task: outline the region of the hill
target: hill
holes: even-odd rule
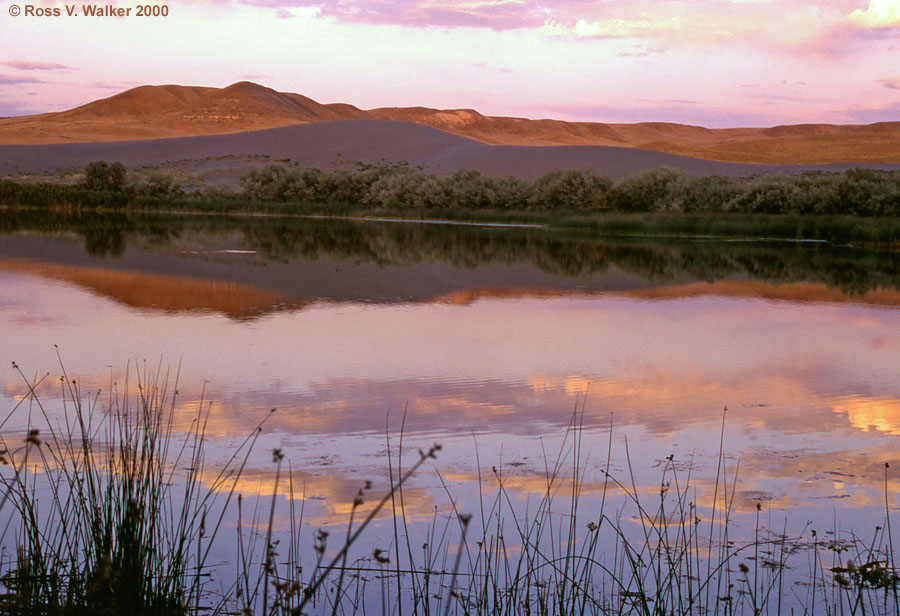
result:
[[[733,177],[772,173],[794,173],[809,170],[841,171],[857,164],[803,165],[766,165],[710,161],[657,151],[609,146],[551,146],[491,145],[411,122],[362,119],[314,122],[231,134],[128,141],[31,145],[0,145],[0,177],[61,172],[78,173],[91,160],[121,161],[129,169],[164,169],[175,174],[184,173],[210,183],[224,182],[233,185],[248,169],[274,162],[330,169],[337,167],[355,168],[357,163],[373,164],[404,162],[438,175],[448,175],[461,170],[476,170],[492,176],[515,175],[529,180],[553,170],[592,168],[617,180],[646,169],[664,166],[679,168],[691,175],[719,175]],[[869,167],[897,169],[900,164],[866,163]]]
[[[617,124],[486,116],[473,109],[440,110],[423,107],[383,108],[363,110],[347,103],[323,104],[299,94],[280,92],[248,81],[221,88],[170,85],[138,87],[64,112],[0,119],[0,144],[37,144],[124,141],[237,133],[292,125],[342,120],[388,120],[419,124],[492,145],[527,146],[609,146],[656,151],[715,161],[774,164],[900,163],[900,121],[863,125],[800,124],[762,128],[711,129],[698,126],[656,122]]]

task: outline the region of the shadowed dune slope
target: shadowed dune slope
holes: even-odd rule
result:
[[[644,169],[667,166],[679,168],[692,175],[718,174],[733,177],[764,173],[791,173],[815,169],[842,170],[856,165],[760,165],[717,162],[646,150],[606,146],[493,146],[413,123],[377,120],[347,120],[294,125],[264,130],[212,136],[116,142],[0,146],[0,176],[82,169],[91,160],[120,161],[131,169],[177,163],[187,170],[213,176],[221,170],[240,170],[272,162],[285,161],[328,169],[340,166],[354,167],[357,162],[371,164],[405,162],[440,176],[471,169],[495,176],[515,175],[529,179],[552,170],[576,168],[593,168],[614,178],[622,178]],[[866,166],[899,169],[900,165],[871,164]]]
[[[622,178],[645,169],[666,166],[679,168],[692,175],[716,174],[733,177],[764,173],[792,173],[815,169],[841,170],[855,165],[760,165],[715,162],[660,152],[608,146],[492,146],[416,124],[381,120],[345,120],[333,122],[321,122],[232,134],[116,142],[0,146],[0,176],[82,169],[91,160],[121,161],[129,169],[177,163],[189,171],[214,176],[221,170],[239,170],[272,162],[289,160],[302,165],[327,169],[364,163],[371,164],[404,162],[421,167],[427,172],[444,176],[460,170],[474,169],[495,176],[515,175],[530,179],[552,170],[592,168],[613,178]],[[873,164],[878,168],[900,168],[896,165]]]
[[[601,145],[658,151],[711,160],[770,164],[883,163],[900,163],[900,121],[863,125],[802,124],[759,128],[708,129],[703,127],[660,122],[617,124],[485,116],[473,109],[434,109],[423,107],[405,107],[362,110],[347,103],[323,104],[299,94],[279,92],[251,82],[240,82],[224,88],[181,86],[142,86],[68,111],[13,118],[0,118],[0,144],[41,144],[75,142],[121,141],[233,133],[305,123],[342,120],[390,120],[420,124],[493,145],[557,146],[562,145]]]
[[[261,285],[246,282],[122,270],[0,258],[0,271],[37,276],[72,283],[100,297],[105,297],[132,308],[165,312],[214,312],[239,321],[281,312],[302,310],[321,300],[356,303],[360,298],[324,298],[306,295],[287,295]],[[432,276],[437,272],[428,267],[418,267],[417,271],[399,270],[392,273],[419,277],[431,287],[413,301],[467,306],[477,301],[503,299],[591,298],[605,295],[637,298],[656,301],[706,296],[755,298],[773,301],[841,303],[881,306],[900,306],[900,292],[881,288],[858,295],[850,295],[818,283],[796,283],[776,285],[755,281],[720,281],[713,283],[691,283],[641,289],[605,289],[499,286],[465,286],[475,280],[452,280],[454,269],[436,268],[443,276]],[[398,298],[384,297],[379,300],[388,303],[411,301],[409,297]],[[304,270],[315,265],[304,264]]]

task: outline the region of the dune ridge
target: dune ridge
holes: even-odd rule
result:
[[[592,169],[618,180],[644,170],[665,166],[679,169],[692,176],[719,175],[730,177],[823,170],[839,172],[859,164],[793,165],[769,165],[711,161],[663,152],[611,146],[553,146],[491,145],[411,122],[361,119],[313,122],[238,133],[172,138],[104,142],[31,145],[0,145],[0,177],[50,173],[78,173],[91,160],[120,161],[129,169],[161,168],[173,172],[184,173],[208,183],[225,183],[237,187],[239,177],[249,169],[271,163],[292,164],[329,169],[339,167],[355,169],[358,163],[373,165],[404,162],[443,177],[458,171],[475,170],[497,177],[513,175],[530,180],[550,171],[569,169]],[[900,169],[900,164],[866,163],[867,168]]]
[[[239,82],[224,88],[173,85],[141,86],[67,111],[0,119],[0,145],[24,145],[142,140],[238,133],[301,124],[348,120],[388,120],[422,125],[491,145],[518,146],[606,146],[654,151],[713,161],[770,164],[900,163],[900,121],[861,125],[802,124],[759,128],[710,129],[705,127],[659,122],[620,124],[486,116],[473,109],[433,109],[425,107],[404,107],[363,110],[346,103],[323,104],[301,94],[280,92],[251,82]]]

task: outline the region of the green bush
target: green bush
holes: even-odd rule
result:
[[[161,172],[151,172],[147,176],[145,181],[136,187],[136,192],[140,195],[163,198],[167,198],[180,197],[184,195],[184,191],[171,175]]]
[[[684,211],[689,181],[684,172],[679,169],[661,167],[642,171],[621,181],[608,193],[607,202],[611,209],[628,212],[647,211]]]
[[[119,162],[108,163],[105,161],[101,160],[91,162],[86,166],[84,179],[82,181],[81,186],[89,190],[116,192],[122,192],[126,190],[127,186],[127,175],[126,170],[123,164]]]
[[[252,170],[241,177],[239,192],[223,185],[186,193],[170,175],[151,172],[143,182],[129,187],[123,164],[94,161],[87,165],[84,180],[75,187],[56,184],[26,184],[0,179],[0,204],[54,207],[179,207],[190,209],[200,202],[208,209],[218,207],[295,211],[294,204],[329,206],[331,212],[373,208],[439,210],[450,216],[465,216],[472,211],[535,212],[634,212],[729,213],[816,216],[900,217],[900,172],[857,168],[841,173],[816,172],[793,175],[771,175],[735,179],[718,176],[690,177],[680,170],[666,167],[646,170],[615,183],[593,170],[564,170],[547,173],[530,182],[513,176],[501,178],[466,169],[442,178],[406,164],[361,165],[355,170],[340,168],[325,172],[316,168],[288,167],[272,164]],[[262,206],[277,203],[289,204],[283,208]]]
[[[582,209],[591,210],[602,209],[606,206],[605,197],[614,184],[609,178],[598,174],[593,170],[566,170],[549,172],[537,178],[528,191],[528,202],[531,206],[542,209],[560,209],[569,210]]]

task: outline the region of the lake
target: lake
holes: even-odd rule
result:
[[[728,515],[728,536],[715,529],[696,552],[766,537],[795,547],[778,606],[807,605],[819,576],[834,602],[833,566],[887,548],[886,511],[897,514],[900,462],[900,254],[821,243],[703,238],[606,238],[537,229],[285,218],[92,214],[48,215],[0,210],[0,433],[11,450],[39,422],[35,396],[55,423],[67,411],[62,370],[84,395],[99,392],[97,407],[113,392],[168,376],[170,391],[178,390],[176,427],[186,429],[201,403],[208,407],[206,466],[219,469],[239,442],[265,422],[237,488],[249,502],[268,503],[276,475],[271,450],[279,449],[291,465],[292,493],[282,473],[273,524],[280,533],[288,526],[288,500],[304,504],[304,550],[312,550],[314,529],[333,529],[327,553],[335,552],[352,510],[369,511],[390,486],[389,462],[408,469],[433,442],[442,447],[404,486],[404,529],[396,533],[388,511],[378,514],[352,558],[371,559],[374,545],[413,569],[413,553],[396,552],[396,537],[434,568],[451,571],[462,548],[459,514],[474,514],[465,553],[499,553],[501,535],[506,559],[529,551],[514,522],[539,518],[550,483],[552,524],[538,542],[544,554],[561,552],[577,500],[573,540],[584,542],[601,510],[634,545],[657,546],[646,520],[660,520],[660,493],[705,521]],[[752,576],[739,567],[766,559],[751,548],[731,559],[729,569],[734,603],[754,600]],[[233,561],[233,520],[225,523],[217,567]],[[622,554],[601,548],[610,572],[622,565]],[[372,582],[365,602],[380,606],[382,582]],[[367,480],[373,484],[362,506],[352,504]],[[856,539],[877,544],[875,551],[861,555]]]

